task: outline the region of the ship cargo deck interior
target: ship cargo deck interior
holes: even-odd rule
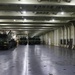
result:
[[[75,75],[75,0],[0,0],[0,75]]]
[[[75,75],[75,52],[74,50],[64,49],[66,48],[57,47],[42,45],[27,45],[25,46],[21,45],[19,46],[13,50],[13,49],[5,51],[0,51],[0,75]]]

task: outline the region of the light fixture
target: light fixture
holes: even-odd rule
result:
[[[20,8],[21,9],[22,9],[21,5]]]
[[[61,12],[62,16],[64,13],[65,12]]]
[[[28,34],[28,31],[25,31],[25,34]]]
[[[26,21],[26,19],[23,20]]]
[[[14,21],[16,21],[15,18]]]
[[[23,14],[27,13],[25,12],[27,11],[22,11]]]
[[[56,20],[54,19],[50,20],[53,22]]]
[[[10,25],[8,24],[0,24],[3,25]]]

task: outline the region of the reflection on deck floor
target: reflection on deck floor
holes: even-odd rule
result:
[[[63,48],[55,47],[51,47],[43,45],[34,45],[36,46],[32,45],[27,45],[25,46],[19,46],[13,50],[1,51],[0,52],[0,75],[75,75],[75,52],[74,50],[70,50]]]

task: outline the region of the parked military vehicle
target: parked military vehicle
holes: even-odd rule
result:
[[[10,37],[9,34],[0,34],[0,49],[9,49],[15,47],[16,47],[17,44],[15,40]]]
[[[34,37],[34,41],[35,45],[37,45],[41,44],[41,41],[39,37]]]
[[[41,44],[41,41],[39,37],[35,37],[31,38],[28,38],[28,42],[29,40],[28,44],[31,45],[37,45]]]
[[[21,37],[19,40],[19,44],[22,45],[27,45],[27,38],[25,37]]]
[[[28,40],[28,44],[30,45],[34,45],[34,38],[29,37]]]

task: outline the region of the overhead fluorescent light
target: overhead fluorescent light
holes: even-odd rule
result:
[[[64,13],[65,12],[61,12],[62,16]]]
[[[50,20],[53,22],[56,20],[54,19]]]
[[[22,7],[19,8],[22,9]]]
[[[15,18],[14,21],[16,21]]]
[[[27,13],[25,12],[27,11],[22,11],[23,14]]]
[[[23,20],[26,21],[26,19]]]

